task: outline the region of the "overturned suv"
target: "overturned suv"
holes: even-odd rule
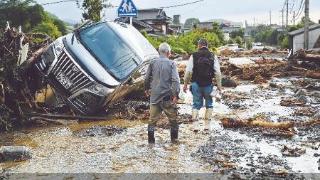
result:
[[[146,69],[150,61],[158,56],[157,52],[141,33],[136,30],[133,26],[117,22],[100,22],[98,23],[90,23],[86,24],[67,35],[59,38],[52,43],[35,63],[34,65],[41,75],[53,88],[71,108],[83,114],[92,114],[106,106],[112,99],[118,96],[122,96],[126,90],[131,85],[138,82],[145,75]]]

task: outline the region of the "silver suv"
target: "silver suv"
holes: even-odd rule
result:
[[[128,87],[142,82],[142,78],[150,61],[158,56],[158,52],[154,48],[146,39],[143,35],[132,26],[118,22],[98,22],[84,25],[73,32],[54,41],[35,63],[36,67],[58,94],[61,95],[71,108],[83,114],[91,114],[96,112],[104,107],[111,101],[129,92]]]

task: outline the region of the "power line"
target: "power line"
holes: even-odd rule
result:
[[[58,1],[45,3],[39,4],[44,6],[47,5],[58,4],[68,2],[76,2],[79,0],[62,0]]]
[[[163,9],[170,8],[179,7],[189,5],[194,4],[205,1],[206,0],[199,0],[191,2],[180,4],[168,6],[160,7],[158,7]]]
[[[294,18],[294,21],[298,20],[298,19],[302,13],[304,8],[304,3],[305,5],[304,0],[301,0],[300,6],[297,12],[297,13]]]
[[[206,0],[196,0],[196,1],[185,3],[173,5],[160,7],[157,8],[165,9],[179,7],[185,6],[189,5],[194,4],[205,1]],[[58,4],[68,2],[77,2],[80,0],[62,0],[58,1],[45,3],[40,4],[44,6],[45,5],[47,5]],[[110,8],[115,8],[120,6],[118,6],[109,4],[107,7]]]

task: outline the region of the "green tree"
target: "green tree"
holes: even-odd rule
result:
[[[227,43],[230,44],[235,44],[235,43],[234,39],[230,38]]]
[[[96,21],[96,22],[101,20],[101,12],[103,9],[103,0],[84,0],[82,5],[85,10],[84,14],[83,12],[83,17],[85,20],[89,20]]]
[[[184,26],[184,28],[188,28],[189,29],[193,28],[193,26],[195,26],[199,24],[200,22],[201,21],[197,18],[190,18],[186,20]]]
[[[1,4],[0,13],[0,27],[5,27],[7,21],[9,21],[11,26],[17,27],[21,25],[24,32],[30,32],[30,31],[46,33],[54,38],[55,38],[63,34],[67,33],[66,26],[63,21],[60,20],[55,16],[46,12],[42,6],[36,3],[32,0],[4,0],[6,1],[1,1],[0,6]]]
[[[241,29],[234,31],[231,32],[230,35],[231,38],[236,38],[237,36],[241,36],[239,37],[244,38],[244,30],[242,27]]]
[[[248,49],[252,49],[253,45],[253,39],[251,38],[247,38],[246,40],[245,38],[246,44],[246,48]]]
[[[221,44],[225,44],[224,38],[224,34],[220,27],[220,25],[216,22],[215,21],[212,25],[213,27],[212,32],[216,34],[219,39],[219,40]]]
[[[53,23],[49,22],[44,22],[36,26],[33,30],[33,32],[45,33],[54,38],[57,38],[62,35],[57,26],[56,27]]]
[[[188,54],[195,52],[197,49],[197,43],[200,38],[204,38],[208,40],[209,46],[209,48],[213,51],[215,51],[217,47],[221,46],[222,45],[220,40],[217,34],[216,34],[211,31],[207,31],[198,29],[195,29],[191,31],[182,35],[177,36],[159,37],[154,37],[148,36],[144,31],[143,33],[154,47],[156,48],[163,42],[168,42],[172,48],[173,52],[181,54],[186,53],[190,53]]]
[[[242,38],[239,36],[238,36],[233,40],[241,47],[243,47],[243,43],[244,43]]]

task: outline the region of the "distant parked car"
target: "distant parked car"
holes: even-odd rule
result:
[[[239,45],[237,44],[227,44],[226,47],[226,49],[230,50],[235,51],[238,49],[239,49]]]
[[[126,91],[119,92],[121,88],[122,84],[129,82],[132,84],[143,81],[139,78],[144,75],[150,61],[158,56],[158,52],[146,39],[140,32],[130,25],[118,22],[109,22],[89,23],[71,33],[59,38],[53,42],[43,54],[35,63],[35,67],[59,95],[61,95],[68,105],[74,110],[83,114],[92,114],[98,111],[107,104],[111,97],[119,96],[123,96]],[[128,86],[123,86],[127,91]]]
[[[257,43],[253,43],[252,46],[252,50],[263,50],[265,47],[262,43],[258,42]]]

